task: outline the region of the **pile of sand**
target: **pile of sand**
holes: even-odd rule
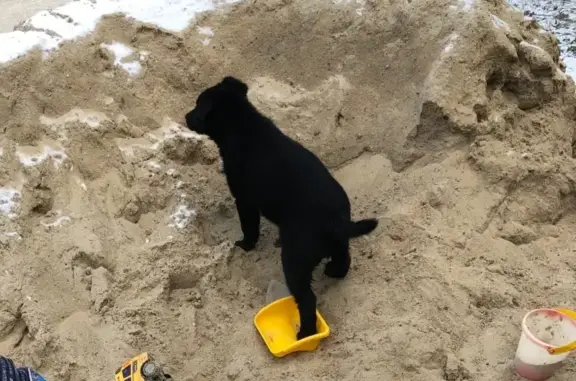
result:
[[[523,314],[534,307],[574,306],[576,281],[576,163],[573,153],[576,108],[574,82],[562,73],[557,40],[498,0],[309,2],[270,0],[237,4],[229,9],[203,15],[180,36],[118,17],[106,17],[93,35],[65,46],[44,61],[37,51],[0,70],[0,214],[0,352],[35,367],[53,381],[111,379],[120,362],[145,349],[160,358],[177,380],[411,380],[514,380],[511,366]],[[239,225],[213,144],[185,130],[181,123],[199,91],[227,74],[239,75],[251,85],[250,98],[283,129],[322,157],[348,190],[356,217],[380,217],[378,231],[353,243],[354,267],[345,281],[332,282],[319,275],[315,285],[321,310],[334,332],[316,352],[273,360],[252,325],[252,317],[264,303],[268,281],[282,278],[278,249],[273,248],[277,230],[266,224],[258,251],[249,254],[232,249],[230,242],[239,237]],[[556,379],[567,381],[576,368],[572,363]]]

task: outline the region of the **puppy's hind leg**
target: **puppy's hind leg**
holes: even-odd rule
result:
[[[282,248],[281,257],[283,270],[288,288],[295,299],[300,315],[300,329],[297,335],[297,339],[299,340],[317,333],[316,310],[316,297],[311,287],[312,277],[312,272],[319,261],[315,261],[316,256],[310,251],[314,249],[307,240],[299,236],[287,238],[282,234]]]
[[[248,201],[241,198],[236,198],[236,205],[240,220],[243,234],[243,239],[235,242],[235,246],[241,247],[244,251],[250,251],[254,249],[259,238],[260,232],[260,213],[258,208]]]
[[[349,239],[330,239],[329,243],[327,247],[329,251],[327,254],[332,259],[326,265],[324,272],[326,276],[333,278],[344,278],[348,274],[351,263],[351,258],[349,248]]]

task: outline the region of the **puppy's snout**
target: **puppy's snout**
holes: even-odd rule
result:
[[[201,134],[205,134],[207,130],[206,119],[206,114],[197,108],[195,108],[187,114],[185,118],[187,127],[191,130],[197,133]]]
[[[186,124],[189,129],[194,130],[198,127],[198,121],[193,111],[186,114],[185,119]]]

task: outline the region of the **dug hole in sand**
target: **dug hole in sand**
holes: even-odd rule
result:
[[[311,2],[266,0],[241,2],[197,15],[187,29],[177,33],[119,15],[105,16],[93,32],[53,50],[51,43],[8,63],[0,72],[0,261],[0,351],[58,381],[111,379],[120,363],[141,351],[151,351],[177,380],[335,380],[478,381],[515,380],[512,365],[523,315],[533,308],[575,305],[576,281],[576,163],[573,152],[576,107],[574,81],[563,73],[557,40],[500,0]],[[241,233],[214,144],[184,129],[182,123],[200,91],[231,73],[250,83],[250,99],[288,134],[314,151],[327,163],[349,193],[355,218],[380,217],[377,231],[352,243],[353,269],[345,280],[333,282],[319,274],[315,284],[320,310],[333,331],[316,352],[273,360],[251,323],[254,315],[264,304],[268,281],[282,278],[276,228],[266,223],[258,251],[245,253],[230,246]],[[572,380],[576,365],[572,361],[555,378],[560,381]]]

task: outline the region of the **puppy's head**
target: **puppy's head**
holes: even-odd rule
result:
[[[187,127],[192,131],[213,137],[225,131],[218,131],[229,127],[228,120],[232,120],[235,116],[234,112],[245,105],[247,98],[248,86],[240,80],[231,76],[227,76],[219,83],[201,92],[196,101],[196,107],[185,115]]]

